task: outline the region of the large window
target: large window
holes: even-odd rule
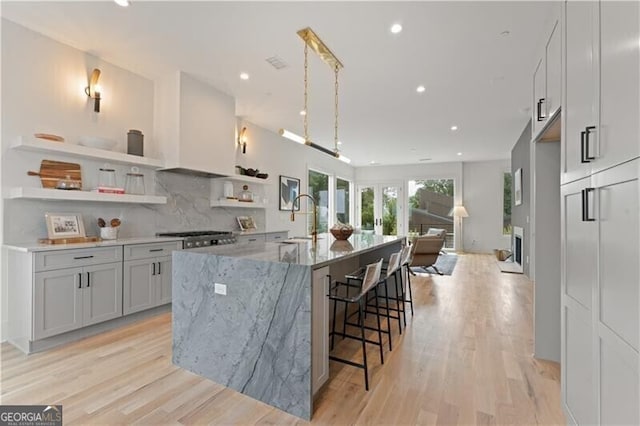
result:
[[[340,178],[336,178],[336,201],[335,205],[336,213],[336,217],[339,222],[346,224],[350,223],[350,194],[351,192],[350,187],[351,183],[348,181]]]
[[[503,234],[507,235],[511,235],[512,231],[511,218],[512,196],[512,176],[510,172],[504,172],[503,195]]]
[[[454,234],[453,217],[449,216],[454,204],[454,181],[451,179],[432,179],[430,180],[412,180],[408,182],[409,210],[409,232],[421,234],[426,233],[429,228],[439,228],[447,230],[447,237],[445,243],[445,248],[453,248],[454,238]]]
[[[314,197],[318,204],[318,233],[328,232],[329,212],[329,175],[313,170],[309,170],[308,175],[308,185],[309,189],[308,193]],[[307,222],[308,224],[309,233],[311,233],[312,227],[312,216],[310,216]],[[308,207],[308,211],[312,213],[312,204],[309,200]]]

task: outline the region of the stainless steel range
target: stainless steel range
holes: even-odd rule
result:
[[[180,237],[184,238],[183,243],[183,248],[187,249],[210,246],[236,243],[237,241],[232,232],[226,231],[190,231],[188,232],[169,232],[157,233],[156,236],[161,237]]]

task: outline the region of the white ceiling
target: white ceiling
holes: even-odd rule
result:
[[[236,114],[273,131],[283,127],[302,135],[303,45],[295,31],[310,25],[345,65],[340,77],[340,136],[343,154],[353,159],[353,165],[417,163],[420,158],[432,158],[431,162],[470,161],[506,158],[526,123],[531,93],[531,76],[544,25],[551,12],[551,3],[538,1],[406,2],[157,2],[135,1],[126,9],[110,1],[62,2],[3,2],[1,16],[152,79],[179,69],[193,74],[236,97]],[[314,142],[333,147],[333,72],[315,56],[310,59],[310,136]],[[289,66],[277,71],[264,60],[278,54]],[[403,32],[394,36],[388,29],[395,22],[403,24]],[[240,71],[250,73],[249,81],[239,80]],[[418,84],[426,87],[425,93],[416,94]],[[453,124],[460,128],[455,133],[449,130]],[[507,37],[500,34],[505,30],[511,31]]]

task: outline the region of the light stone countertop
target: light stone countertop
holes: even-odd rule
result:
[[[4,244],[3,247],[7,249],[23,252],[34,252],[47,251],[91,248],[106,247],[122,245],[156,243],[178,241],[182,241],[184,238],[170,237],[134,237],[130,238],[122,238],[114,240],[105,240],[94,242],[70,244],[40,244],[36,242],[18,243],[14,243]]]
[[[208,254],[231,257],[238,257],[277,263],[288,263],[319,268],[338,260],[347,259],[379,248],[383,246],[393,244],[404,239],[404,236],[385,236],[362,234],[354,234],[346,241],[338,241],[330,234],[320,234],[318,243],[314,248],[310,240],[294,239],[284,240],[280,242],[258,243],[247,245],[228,245],[191,249],[182,253],[195,254]]]
[[[286,230],[257,230],[255,231],[233,231],[233,234],[237,236],[262,235],[274,233],[287,233],[290,231]]]

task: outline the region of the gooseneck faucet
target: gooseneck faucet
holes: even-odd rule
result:
[[[293,223],[295,220],[295,211],[294,211],[296,203],[301,197],[308,197],[312,201],[313,205],[313,219],[311,237],[312,235],[312,243],[315,245],[318,239],[317,234],[318,225],[317,203],[315,199],[311,195],[305,194],[300,194],[293,200],[290,219]]]

